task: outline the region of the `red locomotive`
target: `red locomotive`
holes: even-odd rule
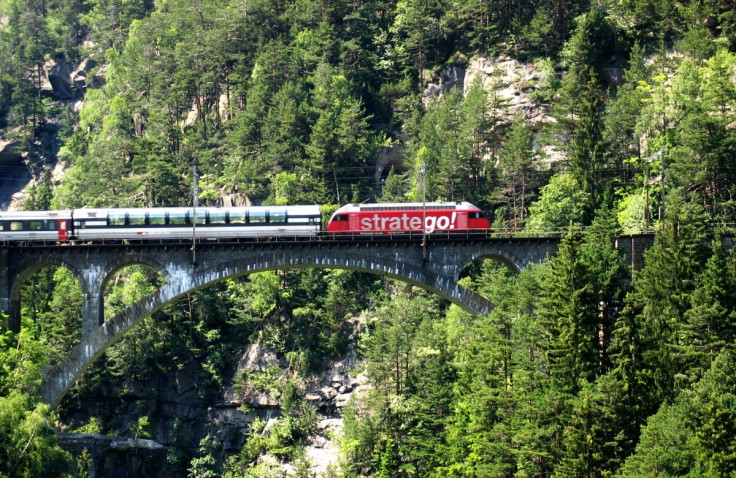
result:
[[[362,204],[358,205],[350,204],[340,207],[332,216],[326,227],[326,232],[343,233],[395,233],[420,232],[424,229],[426,233],[430,234],[436,231],[463,231],[486,230],[490,228],[490,223],[479,208],[467,202],[433,202],[429,203],[390,203]]]

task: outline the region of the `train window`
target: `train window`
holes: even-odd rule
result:
[[[41,231],[44,229],[43,225],[43,221],[39,220],[32,220],[28,222],[28,229],[32,231]]]
[[[286,221],[286,211],[284,210],[277,210],[273,211],[273,209],[270,213],[269,222],[274,223],[285,223]]]
[[[10,225],[9,229],[12,231],[20,231],[24,230],[23,223],[20,221],[11,221],[9,227]]]
[[[251,211],[249,215],[249,222],[252,223],[263,223],[267,222],[266,215],[266,211]]]
[[[149,224],[152,225],[165,225],[166,221],[166,214],[163,212],[150,212],[149,215]]]
[[[47,223],[47,225],[46,229],[52,231],[58,230],[57,229],[57,221],[55,220],[49,220],[45,222]]]
[[[146,217],[145,213],[130,213],[128,216],[130,226],[131,225],[145,225],[145,219]]]
[[[227,212],[218,210],[216,211],[210,211],[209,214],[209,223],[212,224],[225,224],[226,222],[226,213]]]
[[[333,219],[333,221],[349,221],[349,216],[346,214],[337,214]]]
[[[126,223],[126,218],[125,213],[121,213],[120,212],[116,213],[110,213],[108,216],[108,224],[112,226],[124,226]]]
[[[202,225],[206,223],[206,212],[204,211],[196,211],[196,224],[198,225]],[[187,222],[188,224],[192,224],[192,220],[193,214],[195,211],[188,211],[187,214]]]
[[[231,224],[245,224],[246,222],[246,211],[244,210],[240,210],[236,211],[231,211],[229,215]]]
[[[188,222],[187,219],[187,212],[170,212],[169,215],[169,225],[184,225]]]

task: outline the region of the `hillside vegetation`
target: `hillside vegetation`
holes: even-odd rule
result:
[[[72,456],[57,445],[50,426],[155,440],[167,446],[170,476],[280,476],[275,462],[291,462],[293,476],[312,476],[302,446],[314,429],[318,414],[302,400],[305,379],[357,346],[368,386],[344,408],[340,466],[329,469],[330,476],[535,477],[734,476],[736,469],[736,260],[730,248],[736,209],[736,12],[727,0],[475,1],[153,0],[0,0],[0,132],[21,150],[35,177],[22,206],[27,209],[109,206],[179,206],[191,204],[193,165],[200,171],[200,204],[341,204],[367,201],[407,201],[421,198],[419,171],[425,165],[427,200],[468,200],[482,207],[498,229],[528,234],[553,230],[565,234],[558,255],[517,275],[492,262],[471,265],[464,282],[497,305],[489,317],[475,317],[403,284],[349,271],[278,271],[234,279],[190,295],[144,321],[104,355],[55,414],[37,402],[42,366],[58,362],[80,339],[80,286],[65,268],[38,272],[23,289],[23,327],[18,335],[3,330],[0,341],[0,476],[88,476],[89,455]],[[268,424],[258,418],[243,429],[190,428],[186,417],[165,416],[156,406],[157,382],[196,363],[196,394],[203,411],[230,385],[265,389],[278,400],[279,419]],[[443,75],[478,58],[510,57],[533,65],[541,73],[522,88],[554,118],[541,128],[519,113],[514,118],[495,78],[430,95],[427,86]],[[105,300],[108,315],[155,289],[162,279],[143,267],[126,269],[108,288]],[[255,374],[235,373],[235,362],[247,343],[259,343],[283,356],[286,365]],[[655,231],[644,268],[633,275],[614,244],[617,235]],[[84,62],[88,69],[67,99],[55,96],[45,82],[52,64]],[[376,180],[376,155],[387,147],[401,149],[404,159]],[[116,405],[94,412],[85,405],[101,396],[118,397]],[[542,146],[554,146],[565,159],[549,161]],[[57,163],[64,167],[60,178],[50,173]]]

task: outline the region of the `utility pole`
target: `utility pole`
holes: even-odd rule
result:
[[[196,230],[197,218],[198,196],[198,175],[196,163],[193,167],[193,202],[192,225],[192,264],[196,266]]]
[[[665,151],[666,143],[664,143],[661,148],[660,153],[662,157],[661,186],[661,197],[659,211],[659,220],[662,221],[664,217],[665,190],[665,164],[666,158]]]
[[[664,174],[665,162],[664,151],[664,145],[661,149],[648,157],[644,159],[645,165],[645,205],[644,210],[645,226],[647,231],[649,230],[651,217],[650,210],[650,196],[649,192],[650,180],[650,165],[656,158],[661,157],[662,159],[661,185],[662,189],[661,194],[661,198],[658,215],[660,220],[662,220],[663,214],[663,206],[665,197],[664,190]]]
[[[423,258],[426,262],[427,256],[427,247],[426,224],[426,163],[423,161],[420,171],[422,178],[422,231],[423,233],[422,238]]]
[[[649,193],[649,184],[650,162],[651,158],[647,158],[645,161],[646,170],[645,168],[645,205],[644,209],[645,223],[645,228],[648,233],[650,226],[650,216]]]

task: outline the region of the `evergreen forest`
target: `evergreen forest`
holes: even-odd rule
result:
[[[165,446],[165,477],[298,477],[736,477],[736,258],[733,238],[736,215],[736,7],[728,0],[0,0],[0,144],[14,144],[33,177],[17,207],[28,210],[110,207],[192,206],[193,168],[198,168],[199,205],[322,205],[326,214],[348,202],[470,201],[483,209],[499,235],[560,235],[559,253],[518,273],[491,260],[470,264],[462,282],[496,305],[487,318],[474,315],[417,288],[379,276],[347,270],[283,270],[233,278],[187,295],[142,321],[100,358],[55,410],[39,401],[43,368],[58,363],[81,339],[81,286],[66,268],[44,268],[23,286],[21,330],[0,329],[0,477],[85,477],[93,474],[91,452],[71,453],[56,438],[60,431],[148,440]],[[339,451],[336,460],[318,474],[305,448],[323,416],[304,399],[305,382],[350,353],[358,357],[362,385],[340,411],[341,431],[330,438]],[[207,410],[221,400],[225,389],[262,391],[277,402],[270,420],[246,404],[234,412],[253,417],[245,427],[192,426],[193,418],[164,413],[158,384],[193,369],[196,407]],[[514,107],[497,75],[466,83],[451,80],[454,72],[468,71],[480,62],[513,62],[536,72],[522,84],[524,95],[545,112],[546,121],[533,121],[528,111]],[[123,269],[105,291],[106,318],[155,290],[164,280],[153,269],[139,266]],[[655,235],[642,268],[632,271],[615,243],[618,236],[643,233]],[[47,71],[60,65],[87,65],[65,99],[50,93]],[[238,369],[237,362],[248,344],[275,352],[284,364],[258,371]],[[401,159],[378,171],[377,157],[396,152]],[[11,180],[9,170],[0,161],[0,181]]]

